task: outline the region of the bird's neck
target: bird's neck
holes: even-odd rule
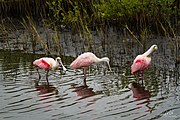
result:
[[[59,64],[58,60],[55,60],[55,63],[53,63],[53,66],[56,70],[58,68]]]
[[[98,62],[105,62],[106,60],[106,58],[104,57],[102,58],[98,58]]]
[[[148,49],[143,55],[143,56],[147,56],[146,57],[150,55],[153,51],[153,48],[152,47]]]

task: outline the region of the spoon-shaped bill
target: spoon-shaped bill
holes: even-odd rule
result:
[[[61,60],[60,63],[64,72],[65,71],[67,70],[64,66]]]
[[[112,72],[109,62],[107,62],[108,67],[110,71],[111,72]]]

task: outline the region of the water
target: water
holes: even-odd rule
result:
[[[87,82],[88,87],[82,86],[83,82],[83,72],[81,69],[77,70],[71,70],[69,66],[71,59],[64,57],[63,62],[68,69],[68,70],[65,74],[59,70],[55,72],[50,72],[49,80],[50,86],[46,86],[45,73],[43,70],[40,71],[42,78],[38,85],[36,81],[38,77],[35,69],[32,64],[33,60],[42,56],[43,55],[35,55],[16,51],[13,52],[0,50],[0,54],[0,120],[18,120],[22,119],[30,120],[34,119],[35,120],[39,119],[44,120],[108,120],[143,119],[158,119],[163,120],[176,119],[180,119],[180,98],[179,73],[179,68],[167,69],[160,67],[159,68],[161,60],[154,60],[152,65],[145,73],[145,82],[143,87],[139,85],[140,84],[132,82],[136,80],[134,76],[130,74],[130,67],[131,63],[126,61],[124,66],[113,66],[112,62],[112,67],[113,73],[109,73],[106,69],[100,65],[91,67],[88,71]],[[152,57],[157,57],[158,53]]]

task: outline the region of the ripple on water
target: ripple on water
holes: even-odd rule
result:
[[[178,85],[174,85],[172,72],[159,72],[153,67],[148,70],[145,74],[146,81],[144,87],[137,85],[136,87],[129,89],[128,85],[136,80],[134,76],[130,74],[129,68],[122,68],[122,70],[118,70],[119,73],[112,73],[104,72],[104,69],[96,71],[90,70],[90,72],[87,76],[87,83],[88,87],[83,86],[83,71],[79,69],[78,71],[68,70],[65,74],[61,75],[60,71],[52,72],[49,73],[49,78],[50,86],[47,88],[44,71],[40,70],[42,78],[38,85],[34,83],[38,77],[35,69],[32,69],[31,62],[22,61],[19,63],[8,64],[7,69],[4,65],[0,65],[0,68],[4,70],[0,72],[0,102],[1,100],[0,109],[0,119],[7,120],[16,120],[23,119],[30,120],[34,119],[49,120],[67,119],[86,120],[103,120],[140,119],[178,119],[180,116],[179,108],[180,104],[179,99],[180,88]]]

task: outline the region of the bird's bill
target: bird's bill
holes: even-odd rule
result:
[[[63,71],[66,71],[67,70],[64,66],[61,60],[60,63],[63,69]]]
[[[108,61],[107,63],[108,67],[110,71],[112,71],[110,65]]]

